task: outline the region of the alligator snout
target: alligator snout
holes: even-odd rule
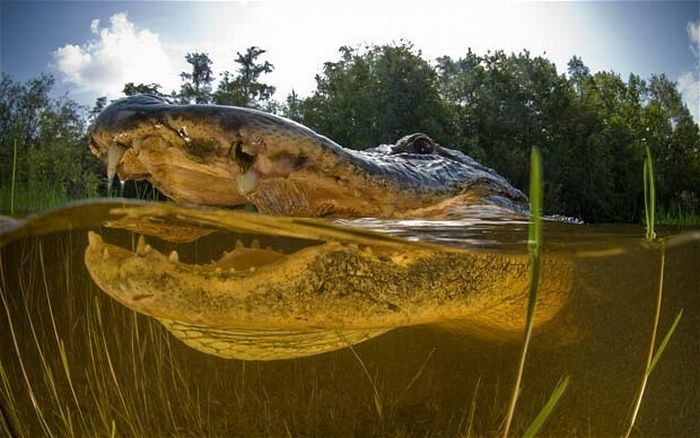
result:
[[[424,133],[408,135],[394,145],[382,145],[367,151],[350,150],[300,124],[284,118],[251,109],[213,105],[174,105],[157,96],[139,95],[119,100],[111,104],[99,115],[90,131],[90,149],[106,163],[108,181],[118,174],[121,179],[147,179],[174,201],[204,205],[229,206],[252,203],[263,213],[294,216],[353,217],[363,216],[386,217],[417,217],[458,216],[461,206],[474,203],[490,203],[517,210],[525,208],[528,199],[501,176],[460,152],[442,147]]]

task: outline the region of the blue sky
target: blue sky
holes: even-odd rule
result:
[[[527,49],[534,55],[544,54],[563,71],[570,56],[579,55],[592,71],[613,70],[626,78],[630,72],[645,77],[662,72],[677,82],[696,120],[700,120],[698,46],[700,38],[700,7],[698,2],[572,2],[378,1],[329,2],[288,0],[264,2],[45,2],[29,1],[1,3],[0,69],[19,81],[50,71],[57,77],[57,92],[65,93],[82,103],[90,105],[99,94],[116,98],[124,82],[159,82],[169,89],[179,87],[179,73],[186,69],[184,53],[203,50],[211,55],[215,73],[234,69],[234,53],[254,44],[268,50],[266,57],[277,69],[265,79],[278,87],[277,99],[282,99],[293,89],[306,96],[315,88],[314,75],[320,71],[324,62],[337,59],[339,46],[411,40],[429,61],[444,54],[459,58],[470,47],[477,53],[499,49],[509,52]]]

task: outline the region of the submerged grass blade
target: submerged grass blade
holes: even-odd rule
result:
[[[570,380],[569,376],[566,376],[560,379],[550,397],[535,419],[525,432],[523,436],[525,438],[535,437],[541,427],[546,421],[553,410],[556,406],[559,400],[565,392],[568,386]]]
[[[652,371],[666,347],[678,324],[682,315],[682,309],[676,316],[670,328],[656,351],[655,352],[656,337],[657,335],[663,295],[663,288],[665,268],[665,247],[663,239],[661,245],[661,255],[659,279],[656,306],[653,325],[644,374],[631,409],[631,413],[627,430],[625,434],[625,438],[629,437],[634,427],[641,405],[648,379]]]
[[[669,341],[676,329],[679,323],[683,313],[683,309],[681,309],[676,316],[671,326],[653,356],[651,363],[647,372],[650,375],[666,347]]]
[[[384,420],[384,416],[383,409],[384,404],[382,401],[378,388],[376,384],[376,379],[372,376],[363,360],[353,347],[351,343],[344,337],[342,333],[338,331],[337,333],[340,339],[347,344],[347,346],[354,356],[359,363],[364,373],[368,379],[372,387],[373,391],[373,399],[375,407],[379,419],[382,424]]]
[[[525,332],[518,368],[504,427],[503,436],[507,438],[518,398],[527,352],[531,338],[538,291],[540,268],[540,256],[542,244],[542,226],[541,217],[543,192],[542,188],[543,182],[541,152],[534,146],[531,152],[530,187],[530,204],[531,216],[528,233],[528,251],[531,259],[530,270],[530,283]]]

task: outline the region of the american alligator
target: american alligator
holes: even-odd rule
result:
[[[106,242],[101,235],[90,232],[84,261],[99,288],[131,309],[158,319],[176,336],[194,348],[223,357],[258,360],[297,357],[342,348],[402,326],[428,324],[458,327],[502,337],[522,331],[528,292],[530,258],[525,254],[478,252],[403,241],[364,231],[352,231],[320,219],[300,219],[288,216],[345,217],[459,217],[471,203],[482,203],[522,214],[527,208],[527,198],[499,175],[459,152],[441,147],[425,134],[411,134],[392,144],[361,152],[349,150],[295,122],[254,110],[210,105],[171,105],[159,97],[143,95],[116,101],[102,112],[91,131],[91,150],[107,163],[109,177],[148,179],[170,198],[185,203],[225,206],[253,203],[264,216],[235,211],[190,209],[174,206],[125,209],[127,219],[111,225],[161,237],[166,240],[182,240],[182,226],[175,234],[171,218],[190,219],[243,233],[303,239],[303,248],[287,252],[238,245],[207,265],[183,263],[177,252],[161,253],[140,239],[133,251]],[[537,324],[550,320],[560,311],[571,287],[572,269],[570,261],[550,255],[544,258]]]
[[[90,149],[106,163],[110,180],[116,172],[122,179],[147,179],[170,198],[180,202],[201,205],[232,206],[251,202],[261,213],[294,216],[329,217],[460,217],[464,207],[473,204],[491,204],[521,213],[527,210],[527,198],[504,178],[461,152],[442,147],[425,134],[417,133],[405,136],[393,145],[381,145],[363,152],[347,149],[295,122],[256,110],[212,105],[174,105],[157,96],[139,95],[117,101],[106,108],[98,117],[90,133]]]

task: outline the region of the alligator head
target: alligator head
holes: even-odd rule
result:
[[[447,217],[460,215],[460,207],[473,204],[493,204],[519,213],[527,210],[525,194],[510,185],[504,178],[461,152],[444,148],[422,133],[408,135],[393,145],[382,145],[364,152],[348,149],[296,122],[252,109],[211,105],[175,105],[151,94],[123,98],[111,104],[99,115],[90,131],[90,150],[106,163],[110,180],[117,173],[121,179],[147,179],[174,201],[204,205],[229,206],[251,203],[262,213],[293,216],[339,217]]]

